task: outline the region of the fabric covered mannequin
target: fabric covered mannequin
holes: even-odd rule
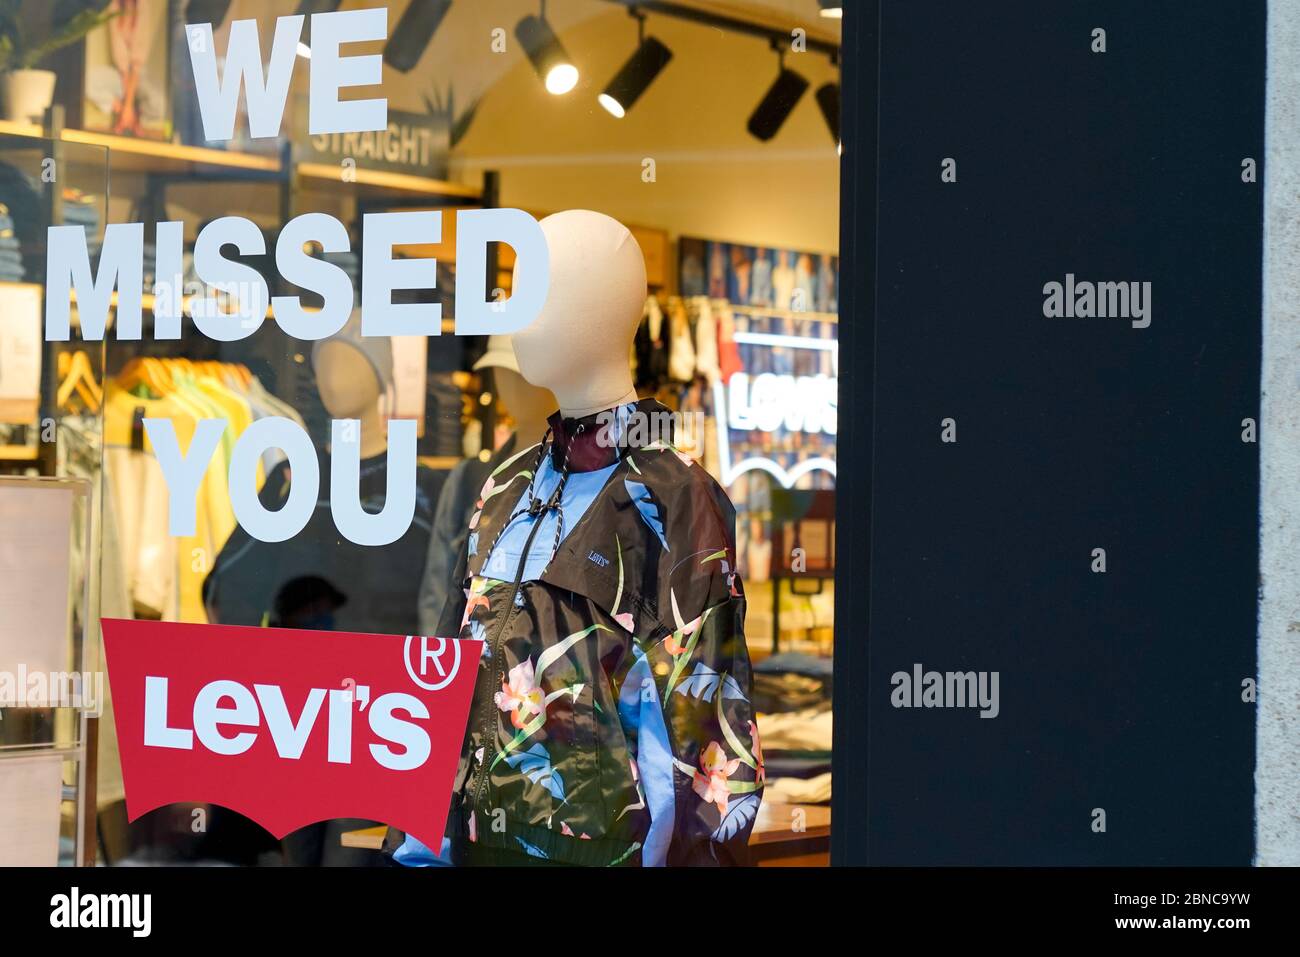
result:
[[[765,773],[750,697],[750,665],[743,632],[744,598],[735,569],[734,510],[722,489],[660,430],[672,415],[656,401],[635,399],[628,354],[646,296],[645,267],[632,234],[608,216],[577,209],[541,220],[550,255],[550,292],[537,320],[513,339],[521,372],[532,384],[549,388],[560,402],[542,445],[519,450],[493,470],[480,492],[453,593],[434,634],[480,640],[485,645],[453,790],[447,837],[436,851],[413,837],[392,833],[385,845],[399,864],[514,864],[640,865],[744,863]]]

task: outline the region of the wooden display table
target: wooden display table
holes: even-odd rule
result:
[[[829,866],[830,807],[822,805],[792,805],[764,802],[761,806],[749,841],[757,866]],[[341,842],[344,847],[381,850],[387,828],[383,825],[346,832],[342,835]]]

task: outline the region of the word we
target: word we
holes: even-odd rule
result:
[[[221,755],[241,755],[255,744],[259,731],[241,731],[228,735],[222,732],[225,727],[261,728],[263,720],[279,759],[300,760],[327,697],[327,759],[330,763],[352,764],[353,704],[367,710],[370,730],[376,736],[399,747],[401,751],[376,742],[369,745],[369,753],[380,766],[400,772],[421,767],[431,753],[430,734],[418,724],[395,715],[400,709],[415,719],[429,719],[429,711],[421,699],[403,692],[384,693],[370,703],[368,685],[337,689],[311,688],[296,720],[290,714],[279,685],[253,683],[252,690],[238,681],[219,679],[203,684],[192,705],[192,730],[168,725],[168,677],[150,676],[145,677],[144,746],[193,750],[195,737],[210,752]],[[220,704],[228,699],[230,706]]]
[[[1000,712],[999,691],[999,672],[953,672],[923,671],[921,663],[915,663],[911,672],[897,671],[891,677],[891,683],[894,687],[890,700],[894,708],[981,708],[980,718],[996,718]]]
[[[186,36],[206,140],[232,140],[241,85],[245,91],[250,134],[253,139],[278,136],[305,19],[302,15],[277,17],[267,73],[262,72],[264,61],[256,19],[232,21],[224,62],[224,74],[219,74],[211,24],[186,24]],[[387,99],[383,98],[339,100],[340,88],[380,84],[382,77],[382,56],[378,54],[344,57],[338,51],[343,43],[387,39],[387,8],[312,13],[309,82],[309,131],[310,135],[383,130],[387,125]]]
[[[1132,328],[1146,328],[1150,326],[1152,305],[1151,282],[1106,282],[1076,281],[1073,273],[1066,273],[1065,284],[1051,280],[1043,286],[1043,316],[1050,318],[1120,318],[1131,319]]]

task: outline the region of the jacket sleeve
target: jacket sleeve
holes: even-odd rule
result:
[[[749,863],[748,842],[760,804],[764,773],[761,747],[751,702],[751,668],[743,631],[745,601],[737,583],[728,585],[736,592],[705,608],[697,618],[683,623],[655,648],[663,660],[654,672],[664,672],[659,690],[671,742],[675,807],[673,832],[667,859],[669,865],[741,865]]]
[[[426,633],[444,637],[455,637],[459,635],[463,626],[468,598],[464,584],[464,580],[468,573],[468,558],[464,548],[460,548],[455,561],[455,569],[448,581],[446,596],[436,627]]]
[[[473,482],[465,461],[455,466],[438,501],[430,537],[423,578],[419,592],[419,621],[421,633],[427,635],[437,634],[442,610],[453,590],[458,590],[461,584],[454,579],[460,548],[464,540],[464,525],[468,518],[465,513],[463,485]]]

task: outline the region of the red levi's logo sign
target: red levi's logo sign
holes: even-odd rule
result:
[[[430,847],[439,847],[483,642],[421,637],[103,619],[103,632],[130,821],[169,802],[217,803],[251,818],[277,837],[323,819],[353,817],[381,821],[408,832]]]

